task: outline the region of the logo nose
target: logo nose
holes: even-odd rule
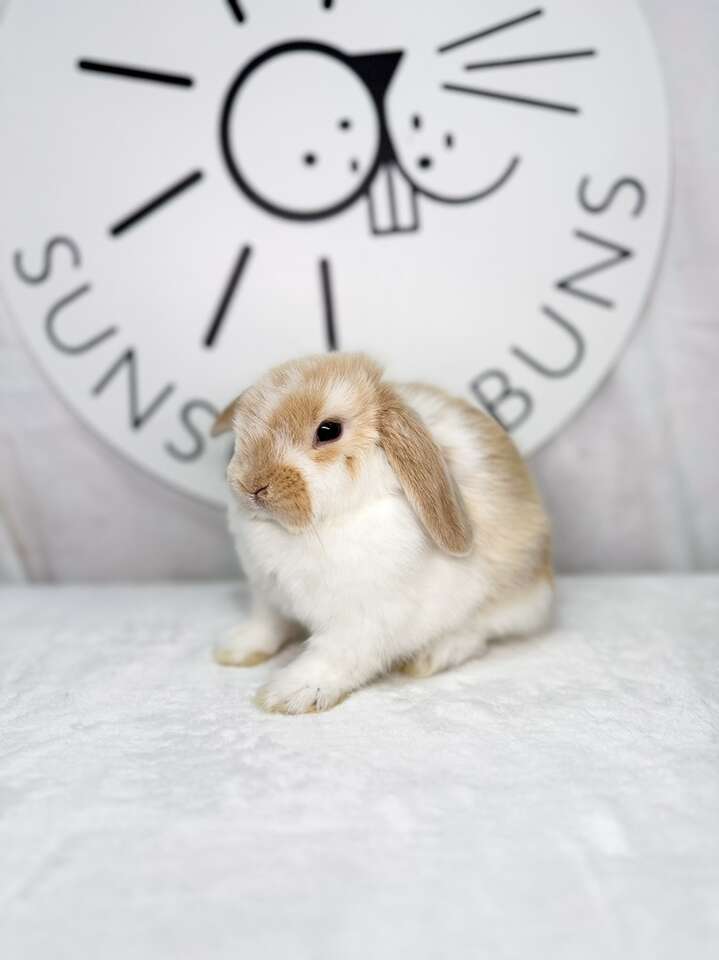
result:
[[[388,89],[393,79],[403,55],[403,51],[395,50],[375,53],[353,55],[347,59],[350,64],[365,83],[374,101],[380,120],[380,140],[377,158],[380,163],[386,163],[395,161],[395,153],[387,126],[384,102]]]
[[[358,74],[362,77],[378,105],[382,102],[403,56],[403,51],[398,50],[351,55],[348,59]]]

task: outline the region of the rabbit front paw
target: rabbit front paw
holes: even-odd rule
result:
[[[280,671],[259,689],[256,700],[259,706],[267,712],[294,714],[318,712],[329,709],[334,706],[350,691],[350,687],[342,681],[335,666],[321,660],[300,657],[296,661]]]
[[[214,659],[220,664],[228,666],[249,667],[262,663],[277,653],[285,639],[270,623],[249,621],[237,627],[232,629],[222,641],[216,645],[213,651]]]

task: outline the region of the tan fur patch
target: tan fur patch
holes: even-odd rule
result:
[[[398,671],[409,677],[417,679],[430,677],[434,672],[431,665],[431,659],[428,653],[422,652],[413,658],[399,665]]]
[[[318,424],[322,408],[324,398],[323,394],[319,388],[306,388],[300,391],[289,393],[276,408],[268,424],[270,431],[280,431],[292,443],[298,445],[311,441],[314,430]]]
[[[217,417],[214,422],[211,429],[210,434],[213,437],[220,435],[231,430],[234,416],[237,405],[241,397],[241,395],[232,400],[221,412]]]
[[[328,443],[313,450],[311,456],[314,461],[318,463],[329,464],[337,461],[342,455],[342,449],[338,443]]]
[[[466,555],[472,547],[472,530],[458,491],[444,461],[442,453],[419,418],[390,387],[385,386],[380,389],[380,436],[383,449],[400,482],[406,496],[433,541],[444,551],[454,555]]]
[[[250,493],[267,484],[271,475],[277,466],[272,439],[268,436],[261,436],[246,447],[242,460],[244,467],[244,486]]]
[[[310,523],[312,515],[310,498],[305,481],[300,471],[293,467],[285,465],[279,465],[272,471],[267,479],[268,488],[264,498],[269,508],[278,514],[288,525],[297,529],[303,529]]]
[[[230,666],[243,668],[247,668],[258,665],[270,659],[273,655],[265,652],[257,651],[248,654],[239,660],[234,657],[232,648],[215,650],[214,653],[214,658],[217,663],[226,666]]]

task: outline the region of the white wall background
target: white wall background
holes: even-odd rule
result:
[[[681,570],[719,568],[719,79],[719,3],[715,0],[642,0],[665,72],[674,138],[675,168],[674,198],[668,241],[658,282],[644,318],[614,373],[578,417],[534,458],[534,467],[554,519],[557,563],[561,570]],[[0,315],[0,579],[82,579],[227,576],[237,570],[221,512],[175,493],[131,466],[78,423],[44,381],[13,330]]]

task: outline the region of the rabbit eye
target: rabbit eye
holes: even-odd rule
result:
[[[323,444],[335,441],[342,435],[342,423],[332,420],[325,420],[320,423],[315,432],[315,444]]]

